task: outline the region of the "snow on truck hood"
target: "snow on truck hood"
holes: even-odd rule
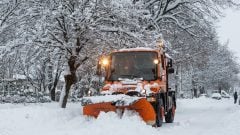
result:
[[[136,85],[137,83],[141,82],[142,79],[143,81],[143,78],[131,79],[121,78],[117,79],[120,80],[122,84]]]
[[[120,81],[119,83],[107,84],[103,87],[106,89],[107,89],[109,90],[105,90],[101,91],[101,94],[112,94],[113,92],[117,92],[119,90],[127,88],[129,92],[130,91],[136,91],[140,93],[142,93],[144,91],[146,95],[150,95],[148,94],[153,93],[151,90],[152,87],[157,87],[160,85],[156,83],[150,84],[149,83],[144,85],[140,80],[132,80],[128,79],[126,80]]]

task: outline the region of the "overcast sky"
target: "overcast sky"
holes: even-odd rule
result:
[[[229,41],[229,47],[235,54],[238,58],[238,62],[240,63],[240,11],[238,10],[226,10],[225,13],[226,16],[225,17],[221,19],[219,23],[217,23],[218,29],[217,28],[219,38],[220,38],[221,43],[225,43],[228,39]]]

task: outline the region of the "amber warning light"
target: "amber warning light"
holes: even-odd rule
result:
[[[102,61],[102,65],[105,66],[109,64],[109,60],[107,58],[103,58]]]

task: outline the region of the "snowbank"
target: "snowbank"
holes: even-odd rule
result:
[[[81,134],[86,135],[160,135],[158,134],[167,135],[175,135],[179,134],[184,135],[238,135],[240,132],[239,128],[240,126],[240,106],[233,103],[232,99],[215,100],[206,98],[202,98],[198,99],[190,99],[178,100],[177,104],[177,109],[175,121],[174,123],[168,124],[164,123],[162,128],[154,128],[145,124],[138,115],[132,112],[126,112],[121,119],[116,113],[101,113],[98,119],[89,118],[82,115],[82,108],[79,103],[69,103],[66,109],[60,109],[57,103],[35,104],[25,104],[27,105],[19,104],[15,105],[11,104],[0,104],[0,135],[73,135],[77,135]]]

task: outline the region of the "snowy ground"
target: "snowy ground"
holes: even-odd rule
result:
[[[158,134],[167,135],[236,135],[240,135],[240,105],[233,105],[233,100],[231,99],[216,100],[204,98],[193,99],[178,100],[178,105],[175,122],[171,124],[165,124],[160,128],[155,128],[148,126],[137,116],[130,116],[128,115],[120,119],[113,113],[102,113],[98,119],[90,119],[83,116],[80,104],[68,104],[68,108],[64,109],[60,109],[57,103],[39,104],[30,104],[26,105],[20,104],[16,105],[8,104],[0,104],[0,135],[160,135]]]

